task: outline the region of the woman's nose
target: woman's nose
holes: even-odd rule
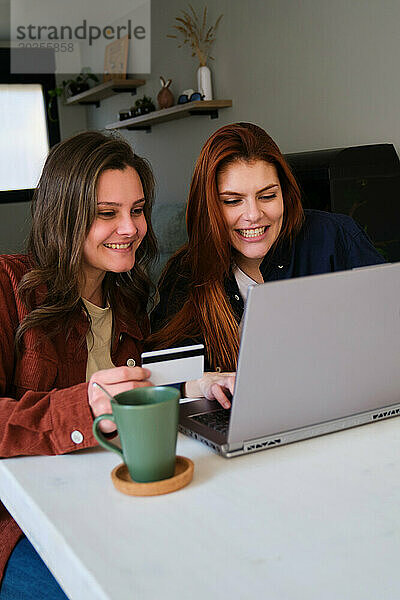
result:
[[[254,223],[259,220],[262,215],[261,205],[256,198],[246,200],[244,217],[250,222]]]
[[[130,214],[125,216],[121,216],[121,217],[118,224],[117,231],[118,234],[123,235],[130,236],[136,234],[137,230],[134,220]]]

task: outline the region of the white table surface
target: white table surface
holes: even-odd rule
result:
[[[400,538],[400,419],[389,420],[229,460],[217,456],[200,443],[179,435],[178,452],[195,460],[194,481],[181,491],[158,497],[139,498],[126,496],[114,489],[110,477],[110,470],[120,462],[117,455],[99,448],[62,456],[13,458],[0,461],[0,496],[72,600],[170,600],[242,599],[295,600],[397,600],[400,596],[399,558]]]

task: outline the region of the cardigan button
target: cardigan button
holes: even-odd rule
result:
[[[234,295],[235,300],[239,301],[240,299],[239,295],[237,294]]]
[[[84,437],[82,433],[78,430],[74,430],[71,434],[71,440],[76,444],[81,444],[83,441]]]
[[[121,333],[119,336],[119,342],[121,342],[123,338],[123,334]]]
[[[126,363],[128,367],[135,367],[136,363],[136,362],[133,358],[129,358]]]
[[[278,268],[281,269],[283,268],[283,265],[278,265]]]

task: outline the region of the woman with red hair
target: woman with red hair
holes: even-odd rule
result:
[[[239,330],[248,286],[269,281],[349,269],[384,262],[361,228],[349,216],[303,209],[298,185],[277,145],[263,129],[251,123],[236,123],[219,128],[206,142],[197,161],[190,188],[187,209],[187,223],[188,241],[168,262],[161,277],[159,286],[160,302],[152,314],[153,334],[150,339],[151,346],[158,348],[203,342],[206,347],[206,370],[235,372],[239,346]],[[224,393],[224,387],[232,392],[232,374],[226,374],[226,385],[213,374],[207,376],[214,395],[203,393],[207,375],[198,386],[193,382],[186,383],[186,395],[216,397],[225,408],[230,406]]]

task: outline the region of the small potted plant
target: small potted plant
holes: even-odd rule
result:
[[[136,100],[135,105],[131,107],[130,111],[131,113],[131,117],[133,117],[142,115],[147,114],[155,110],[155,105],[150,97],[144,95],[143,98]]]
[[[99,81],[98,76],[92,73],[90,67],[84,67],[81,71],[74,79],[63,80],[61,85],[48,91],[49,100],[48,103],[48,116],[50,121],[53,122],[57,121],[52,114],[52,109],[55,99],[62,96],[69,97],[79,94],[90,89],[90,81],[97,82]]]

